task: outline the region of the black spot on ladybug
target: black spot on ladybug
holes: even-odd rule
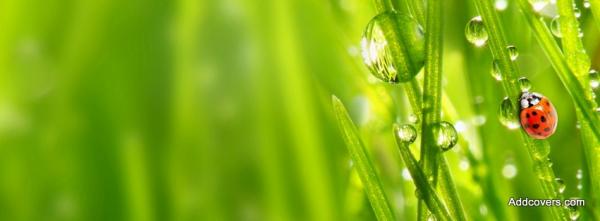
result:
[[[538,124],[533,124],[533,128],[536,129],[538,129],[540,125]]]
[[[550,107],[549,102],[545,102],[545,105],[549,107],[549,105]]]
[[[551,129],[547,127],[545,128],[544,129],[545,132],[549,132],[550,130]]]
[[[538,132],[538,133],[536,134],[541,136],[542,134]]]
[[[529,118],[530,116],[528,112],[526,115],[526,118]]]
[[[543,116],[541,116],[541,122],[546,122],[546,118]]]
[[[536,116],[537,114],[536,110],[535,112],[534,110],[532,113],[533,116]]]

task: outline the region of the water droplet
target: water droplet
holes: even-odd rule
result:
[[[582,184],[578,184],[577,187],[578,190],[581,190],[582,188]]]
[[[485,44],[488,39],[488,34],[485,28],[482,20],[480,16],[477,16],[473,18],[467,23],[465,30],[465,34],[468,41],[478,47],[485,45]]]
[[[575,124],[576,129],[580,129],[581,127],[581,123],[578,121],[576,121],[576,126]]]
[[[409,122],[414,124],[418,122],[418,116],[416,114],[412,113],[408,116],[408,118]]]
[[[396,128],[396,134],[400,140],[406,144],[410,144],[414,142],[415,141],[417,136],[417,132],[415,128],[412,125],[408,124],[404,124],[399,126]]]
[[[424,64],[424,37],[417,22],[411,17],[392,11],[388,11],[375,16],[369,23],[366,28],[361,41],[361,45],[362,55],[364,62],[374,76],[386,82],[396,83],[401,82],[405,82],[414,78]]]
[[[514,178],[517,174],[517,170],[516,166],[512,163],[508,163],[504,165],[502,170],[502,174],[505,178],[510,179]]]
[[[600,113],[600,107],[596,107],[598,108],[594,108],[594,110],[596,113]]]
[[[564,180],[560,178],[555,178],[555,181],[557,185],[557,190],[559,194],[562,194],[566,188],[566,186]]]
[[[552,33],[555,37],[562,38],[562,33],[560,31],[560,23],[559,25],[560,15],[559,17],[558,15],[554,17],[551,22],[550,27]]]
[[[573,10],[574,10],[574,14],[576,18],[580,18],[581,14],[581,10],[577,7],[574,7]]]
[[[569,209],[569,218],[573,221],[578,220],[578,219],[580,215],[578,208],[574,206],[570,206],[568,207]]]
[[[487,215],[488,213],[488,209],[486,205],[482,204],[481,204],[479,208],[480,213],[483,215]]]
[[[549,158],[547,158],[547,161],[548,167],[552,167],[553,165],[553,161]]]
[[[518,79],[519,86],[522,92],[526,92],[530,90],[531,86],[531,84],[529,80],[526,77],[522,77]]]
[[[501,104],[500,108],[499,109],[499,119],[502,125],[506,126],[507,128],[511,130],[517,129],[521,126],[516,116],[516,114],[513,103],[508,97],[505,97]]]
[[[578,179],[582,179],[582,170],[580,169],[578,169],[576,174],[576,178]]]
[[[433,128],[435,139],[436,137],[436,145],[442,149],[442,151],[447,151],[449,150],[456,145],[458,137],[457,132],[453,125],[447,122],[443,121],[442,121]]]
[[[593,89],[598,88],[599,85],[600,87],[600,77],[597,71],[593,69],[592,68],[589,72],[589,77],[590,85]]]
[[[403,168],[405,169],[402,169],[402,175],[403,179],[407,181],[411,181],[412,179],[412,177],[409,170],[407,168]]]
[[[583,3],[584,8],[590,8],[591,4],[590,4],[589,0],[584,0]]]
[[[504,11],[507,7],[508,5],[508,1],[506,0],[496,0],[495,3],[495,8],[500,11]]]
[[[436,221],[437,219],[433,214],[429,213],[427,217],[427,221]]]
[[[422,196],[420,190],[419,192],[419,188],[416,188],[415,191],[415,193],[414,193],[417,199],[422,199]]]
[[[580,27],[578,29],[578,37],[581,38],[585,35],[584,34]]]
[[[510,45],[506,47],[508,48],[507,49],[509,54],[512,61],[514,61],[518,58],[519,54],[517,48],[515,46],[511,45]]]
[[[538,12],[542,10],[547,4],[548,6],[549,0],[529,0],[534,10],[534,11]]]
[[[491,70],[492,77],[498,81],[500,81],[502,80],[502,76],[501,71],[499,66],[499,62],[498,60],[494,60],[492,64],[492,72]]]

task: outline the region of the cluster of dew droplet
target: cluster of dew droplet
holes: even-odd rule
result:
[[[416,21],[412,18],[393,11],[389,11],[381,13],[373,18],[366,27],[361,43],[361,47],[363,60],[373,76],[385,82],[394,83],[404,82],[413,78],[421,68],[424,53],[423,48],[423,35],[422,30]],[[436,124],[432,127],[436,145],[443,151],[447,151],[456,145],[458,139],[456,130],[453,125],[447,122],[441,122]],[[410,124],[404,124],[397,127],[395,135],[404,143],[409,144],[413,143],[417,138],[417,131],[414,126],[418,121],[418,116],[414,114],[410,114],[409,119]],[[410,33],[400,33],[394,28],[400,25],[405,25],[405,27],[409,27]],[[425,110],[430,106],[427,98],[423,100],[423,109]],[[413,65],[411,69],[406,69],[409,73],[404,73],[402,67],[404,65]],[[408,54],[401,48],[404,43],[405,47],[409,43]]]

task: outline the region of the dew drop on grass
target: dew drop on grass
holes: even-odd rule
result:
[[[517,174],[517,167],[512,163],[507,163],[503,166],[502,173],[502,174],[505,178],[510,179],[514,178]]]
[[[563,179],[559,178],[555,178],[555,181],[557,185],[557,190],[559,194],[562,194],[566,188],[566,185]]]
[[[481,204],[479,208],[479,211],[481,215],[487,215],[488,213],[488,209],[486,205],[482,204]]]
[[[551,159],[549,158],[547,158],[547,163],[548,167],[552,167],[553,165],[553,163]]]
[[[397,130],[397,134],[396,134],[401,141],[406,144],[410,144],[414,142],[415,141],[417,136],[417,132],[415,128],[412,125],[408,124],[404,124],[399,126],[398,126]]]
[[[407,181],[411,181],[412,179],[412,177],[409,170],[407,169],[409,168],[404,168],[402,171],[402,175],[403,179]]]
[[[518,79],[519,86],[522,92],[526,92],[530,90],[531,88],[531,84],[529,80],[525,77],[522,77]]]
[[[542,10],[550,1],[548,0],[529,0],[529,1],[532,6],[534,10],[534,11],[538,12]]]
[[[422,199],[422,196],[420,190],[419,192],[419,188],[416,188],[414,193],[417,199]]]
[[[581,14],[581,10],[577,7],[574,7],[573,10],[574,10],[574,14],[576,18],[580,18]]]
[[[579,180],[583,179],[582,178],[582,170],[580,169],[578,169],[576,174],[576,178]]]
[[[412,113],[408,116],[408,118],[409,122],[415,124],[413,123],[417,123],[418,121],[418,116],[416,114]]]
[[[427,219],[427,221],[436,221],[437,219],[433,214],[429,213]]]
[[[507,97],[505,97],[500,106],[499,111],[499,117],[500,123],[509,129],[512,130],[518,129],[520,126],[520,124],[517,118],[514,107],[513,102]]]
[[[502,76],[501,71],[499,66],[499,62],[498,60],[494,60],[492,64],[492,68],[491,72],[492,76],[495,80],[500,81],[502,80]]]
[[[372,74],[377,78],[386,82],[394,83],[405,82],[414,78],[424,64],[424,38],[422,30],[416,21],[409,16],[398,13],[394,11],[388,11],[375,16],[369,23],[365,29],[361,42],[361,51],[364,62]]]
[[[518,50],[515,46],[511,45],[510,45],[506,47],[508,48],[507,49],[509,54],[512,61],[514,61],[518,58],[519,54]]]
[[[507,8],[508,4],[508,1],[506,0],[495,0],[495,8],[499,11],[503,11]]]
[[[591,4],[590,4],[589,0],[584,0],[583,3],[584,8],[590,8]]]
[[[589,77],[590,85],[593,89],[598,88],[599,85],[600,87],[600,77],[597,71],[593,69],[592,68],[589,72]]]
[[[467,24],[465,28],[465,34],[468,41],[478,47],[484,46],[488,39],[488,34],[485,28],[482,20],[480,16],[475,16],[477,17],[472,18]]]
[[[562,38],[562,33],[560,31],[560,23],[559,25],[560,15],[559,17],[558,15],[554,17],[551,22],[550,27],[552,33],[555,37]]]
[[[433,129],[434,135],[436,139],[436,145],[441,148],[442,151],[447,151],[451,149],[456,145],[458,139],[458,135],[456,130],[453,125],[447,122],[443,121],[435,125]]]
[[[568,206],[569,212],[569,216],[570,220],[574,221],[579,219],[580,213],[577,207],[575,206]]]

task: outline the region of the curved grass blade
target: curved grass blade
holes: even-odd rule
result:
[[[394,214],[388,201],[377,173],[358,134],[356,127],[350,118],[342,102],[333,94],[332,100],[334,111],[345,142],[356,169],[362,182],[365,187],[366,192],[372,208],[378,220],[395,220]]]
[[[431,181],[427,179],[425,174],[412,154],[409,149],[407,144],[406,144],[397,136],[399,128],[398,125],[394,125],[394,134],[399,150],[401,156],[410,173],[418,192],[419,198],[424,201],[427,206],[432,214],[439,220],[454,220],[450,214],[447,207],[435,191]]]

